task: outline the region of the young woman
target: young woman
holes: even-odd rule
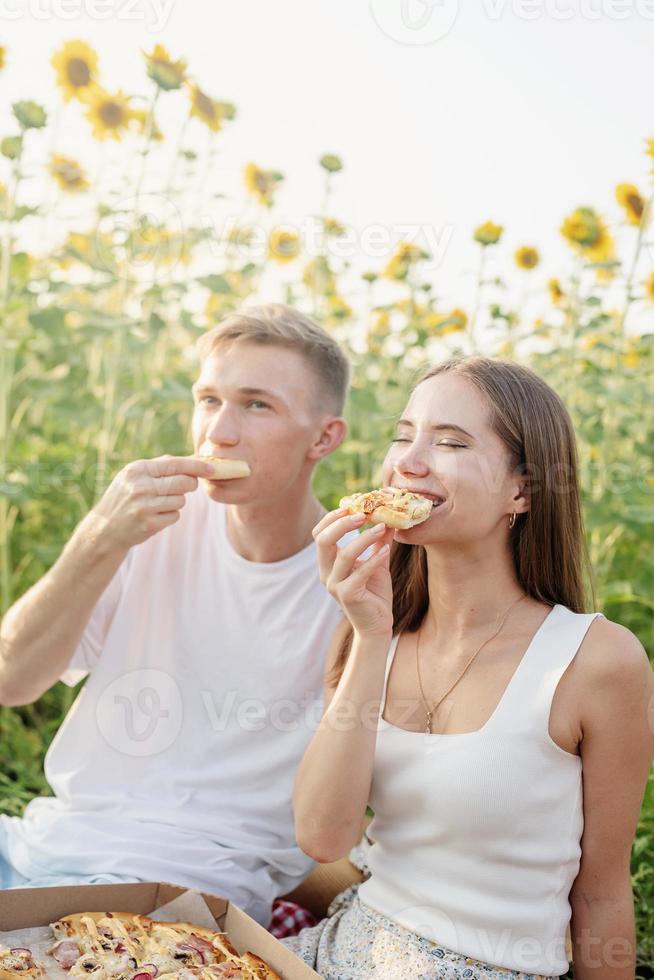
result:
[[[299,768],[294,797],[298,843],[320,863],[346,856],[358,840],[367,803],[372,807],[370,875],[328,919],[285,942],[327,980],[358,978],[525,978],[561,976],[568,968],[564,935],[570,922],[575,980],[634,980],[635,946],[630,854],[654,747],[654,675],[642,646],[631,632],[596,613],[585,614],[583,540],[574,431],[567,411],[556,393],[532,371],[515,364],[478,357],[450,360],[434,368],[416,385],[383,465],[382,483],[427,495],[435,501],[430,518],[408,531],[393,531],[377,524],[340,549],[336,542],[363,520],[334,510],[314,528],[323,580],[346,614],[331,644],[324,715]]]

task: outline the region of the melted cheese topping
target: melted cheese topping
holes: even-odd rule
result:
[[[142,949],[133,939],[130,935],[125,926],[118,917],[105,917],[100,920],[98,925],[112,933],[116,938],[120,939],[127,950],[137,960],[142,954]]]

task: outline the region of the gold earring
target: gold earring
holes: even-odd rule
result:
[[[511,517],[509,521],[509,528],[511,529],[515,526],[516,518],[516,513],[514,512]]]

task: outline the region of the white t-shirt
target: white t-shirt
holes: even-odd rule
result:
[[[330,637],[342,614],[319,580],[314,542],[286,560],[259,564],[242,558],[230,544],[226,529],[226,509],[198,490],[190,494],[179,521],[131,550],[94,610],[81,641],[62,679],[71,686],[88,672],[90,676],[55,737],[46,756],[45,774],[56,796],[32,800],[21,819],[2,816],[9,860],[22,875],[115,872],[150,880],[164,880],[226,896],[266,925],[273,899],[296,886],[315,865],[295,844],[291,792],[297,767],[321,716],[324,663]]]

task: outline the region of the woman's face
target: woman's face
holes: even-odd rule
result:
[[[528,510],[528,499],[520,494],[525,482],[513,471],[514,463],[506,446],[489,425],[489,410],[484,399],[472,383],[453,373],[443,373],[419,384],[411,396],[384,461],[382,472],[383,484],[426,494],[434,498],[436,505],[426,521],[406,531],[395,531],[395,540],[406,543],[423,544],[452,541],[458,543],[479,541],[500,534],[508,534],[508,520],[513,512],[521,513]]]

